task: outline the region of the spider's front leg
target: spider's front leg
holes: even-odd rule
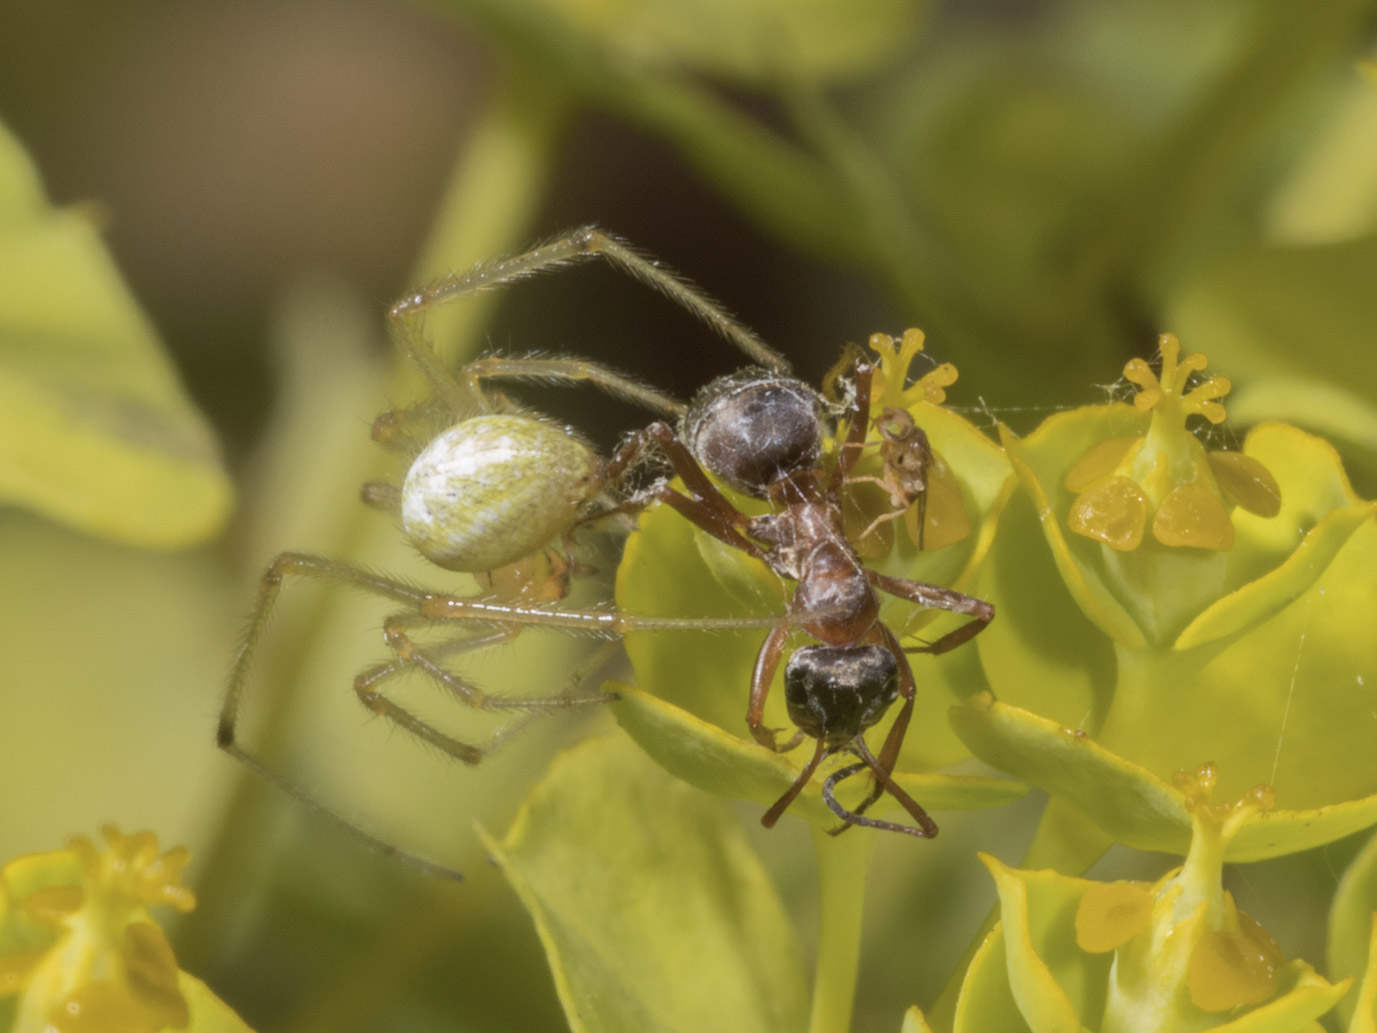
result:
[[[557,239],[510,258],[496,259],[407,295],[395,303],[388,314],[408,346],[416,339],[411,334],[426,309],[550,270],[599,257],[626,274],[668,297],[740,349],[753,363],[778,372],[787,372],[790,363],[707,295],[620,238],[593,226],[585,226]],[[415,358],[442,395],[453,386],[436,383],[424,355]]]

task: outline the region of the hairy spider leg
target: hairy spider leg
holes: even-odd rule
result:
[[[282,553],[272,563],[261,578],[258,601],[232,668],[217,724],[217,745],[247,768],[373,848],[431,874],[453,879],[463,878],[458,872],[409,852],[362,829],[237,742],[237,725],[255,654],[286,579],[294,577],[331,582],[408,606],[407,610],[388,619],[388,637],[395,659],[370,668],[356,677],[353,688],[361,702],[372,711],[466,764],[477,764],[499,742],[510,736],[514,728],[500,728],[488,742],[477,746],[454,740],[382,695],[377,686],[411,666],[424,670],[461,702],[482,709],[545,711],[605,700],[607,696],[581,695],[574,691],[589,677],[590,671],[576,675],[559,696],[529,698],[491,697],[453,675],[439,661],[446,656],[505,642],[528,625],[565,628],[609,637],[608,655],[627,631],[682,629],[713,631],[776,626],[782,617],[711,618],[668,618],[640,617],[609,610],[588,610],[465,599],[436,593],[331,559],[302,553]],[[402,629],[420,624],[441,626],[454,621],[482,629],[419,650]]]
[[[731,315],[721,305],[657,261],[642,254],[625,241],[594,226],[586,226],[516,256],[483,263],[468,272],[446,278],[437,283],[407,295],[392,306],[389,317],[402,329],[406,346],[423,341],[416,327],[417,317],[426,310],[445,301],[489,289],[549,270],[600,257],[617,269],[665,295],[740,349],[753,363],[776,372],[787,372],[791,367],[784,357]],[[461,411],[476,387],[459,385],[449,377],[426,345],[429,355],[417,357],[417,362],[442,397],[455,399],[456,411]]]

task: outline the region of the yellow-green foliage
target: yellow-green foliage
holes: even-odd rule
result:
[[[436,0],[394,15],[459,30],[490,56],[487,88],[410,278],[417,285],[567,227],[544,214],[562,185],[569,126],[590,112],[618,126],[593,149],[609,183],[644,175],[620,153],[628,132],[753,232],[855,287],[785,289],[798,339],[771,342],[797,362],[832,371],[846,339],[804,340],[810,326],[841,318],[877,364],[874,416],[895,407],[930,436],[937,461],[926,513],[876,524],[860,546],[869,566],[993,601],[995,621],[973,642],[938,657],[913,653],[918,702],[894,779],[940,822],[932,843],[855,828],[830,837],[819,773],[770,832],[759,815],[795,780],[806,750],[777,755],[758,746],[744,724],[752,665],[764,632],[640,631],[591,719],[540,722],[474,771],[371,723],[350,697],[351,679],[387,653],[376,600],[294,585],[283,595],[248,694],[239,734],[308,796],[400,848],[464,871],[460,886],[376,855],[214,751],[214,712],[257,577],[284,548],[334,557],[464,595],[471,585],[424,562],[396,526],[357,504],[359,483],[398,475],[368,439],[369,421],[425,398],[404,363],[380,359],[384,301],[337,285],[276,285],[277,401],[233,489],[213,433],[100,237],[101,202],[63,208],[14,134],[0,128],[0,1030],[1377,1031],[1377,78],[1373,78],[1373,0],[944,5],[919,0]],[[629,613],[686,617],[762,617],[785,606],[788,590],[765,566],[653,505],[618,553],[578,570]],[[586,643],[524,631],[512,646],[482,652],[463,667],[484,688],[519,695],[561,686],[587,657]],[[489,297],[448,307],[425,325],[445,361],[460,362],[488,342]],[[400,690],[431,721],[473,738],[495,728],[417,679]],[[182,852],[107,830],[104,850],[71,835],[116,822],[192,847],[186,878],[200,905],[161,933],[153,902],[189,911]],[[887,599],[881,615],[915,649],[956,625],[952,616]],[[559,351],[580,313],[547,318],[515,351]],[[887,509],[885,490],[869,482],[848,495],[855,536]],[[715,221],[675,196],[652,195],[690,236]],[[736,231],[711,229],[717,254],[745,247]],[[642,355],[660,356],[635,327],[619,327]],[[787,727],[777,685],[765,715]]]

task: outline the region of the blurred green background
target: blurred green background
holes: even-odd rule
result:
[[[1377,474],[1377,87],[1370,72],[1377,3],[1032,2],[562,2],[55,3],[0,4],[0,117],[30,152],[56,206],[86,205],[220,445],[238,502],[222,532],[190,550],[154,552],[59,523],[17,502],[0,511],[0,667],[6,679],[0,774],[11,788],[0,822],[0,858],[53,847],[108,820],[191,845],[200,906],[175,937],[180,959],[261,1029],[563,1028],[530,922],[483,857],[471,821],[499,833],[550,750],[587,729],[573,721],[529,735],[477,771],[461,771],[370,722],[348,693],[350,675],[382,654],[379,606],[309,590],[293,593],[273,631],[244,732],[320,795],[370,827],[466,871],[465,887],[437,884],[368,851],[238,769],[212,747],[218,697],[262,567],[285,547],[321,552],[436,581],[382,518],[357,504],[357,484],[390,471],[367,437],[372,416],[413,396],[385,341],[383,310],[410,284],[586,222],[624,234],[711,292],[817,381],[849,340],[920,325],[935,356],[961,368],[952,403],[1025,432],[1055,408],[1091,401],[1167,329],[1235,380],[1234,419],[1288,418],[1334,438],[1365,496]],[[683,397],[740,360],[665,300],[603,267],[590,267],[520,285],[438,329],[443,347],[570,351],[615,364]],[[889,843],[877,863],[856,1029],[895,1029],[902,1006],[930,1001],[994,894],[965,864],[975,844],[1017,861],[1033,811],[950,825],[917,876]],[[604,446],[644,416],[588,392],[532,392],[532,402],[584,427]],[[802,829],[756,835],[808,940],[811,876]],[[484,683],[547,686],[572,664],[566,652],[532,646],[479,661]],[[1301,900],[1289,937],[1288,954],[1318,942]],[[919,921],[928,933],[925,957],[897,933]],[[1285,861],[1315,869],[1322,900],[1326,858]]]

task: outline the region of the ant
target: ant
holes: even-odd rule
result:
[[[419,669],[460,702],[475,709],[539,712],[610,700],[608,695],[511,698],[490,695],[446,666],[447,658],[509,640],[529,625],[584,631],[615,639],[630,631],[768,629],[752,675],[747,723],[755,740],[771,750],[788,750],[810,735],[818,745],[796,781],[762,819],[773,826],[825,757],[846,749],[862,761],[828,776],[823,799],[847,823],[933,836],[937,826],[890,778],[911,716],[916,688],[905,650],[878,617],[877,589],[923,605],[970,615],[973,620],[916,651],[942,653],[967,641],[994,617],[991,605],[962,593],[866,570],[842,528],[840,493],[867,442],[872,366],[857,360],[845,440],[829,472],[823,464],[828,405],[819,393],[791,375],[788,361],[696,289],[614,236],[590,226],[512,258],[491,262],[403,297],[388,312],[398,343],[431,384],[433,402],[382,414],[373,425],[374,440],[415,457],[401,486],[366,484],[363,501],[399,513],[404,531],[421,554],[443,569],[477,575],[488,591],[472,598],[437,592],[328,558],[290,551],[277,557],[262,577],[256,610],[232,669],[218,724],[217,744],[237,760],[375,847],[433,873],[459,876],[359,829],[236,743],[236,724],[256,651],[285,578],[294,576],[333,582],[387,599],[403,608],[384,621],[384,639],[394,656],[355,677],[354,692],[367,709],[459,761],[476,766],[508,732],[481,746],[459,741],[390,699],[380,687],[407,669]],[[566,357],[483,358],[452,374],[437,357],[420,327],[426,310],[479,291],[597,256],[662,293],[716,330],[755,364],[710,384],[687,406],[598,363]],[[671,506],[701,529],[797,583],[787,614],[775,617],[699,618],[638,616],[610,609],[563,606],[575,566],[570,559],[575,533],[618,514],[631,514],[656,500]],[[483,385],[493,379],[585,382],[678,421],[677,431],[661,418],[632,436],[608,460],[598,456],[577,432],[527,411]],[[782,746],[762,723],[766,695],[794,627],[824,643],[795,650],[785,670],[786,698],[799,733]],[[663,482],[633,493],[629,480],[657,450],[686,485],[682,492]],[[834,800],[835,783],[867,767],[876,779],[870,795],[852,812]],[[919,822],[915,828],[866,818],[862,813],[886,790]],[[901,695],[905,702],[877,758],[862,737]],[[710,474],[745,494],[769,501],[771,513],[747,518],[713,483]],[[410,632],[438,626],[455,635],[430,646],[415,642]]]
[[[844,822],[833,834],[855,824],[930,838],[939,831],[929,815],[891,778],[912,714],[917,690],[907,652],[944,653],[968,641],[994,618],[993,605],[969,595],[866,568],[843,528],[842,488],[861,479],[853,471],[867,442],[873,365],[860,358],[853,364],[849,403],[839,425],[846,427],[830,470],[823,460],[828,427],[825,399],[805,383],[783,372],[760,368],[717,380],[700,392],[676,432],[663,422],[652,423],[639,437],[663,450],[684,485],[684,493],[662,483],[652,493],[707,533],[766,564],[778,576],[796,583],[787,611],[768,632],[753,665],[746,722],[755,741],[776,753],[791,750],[809,736],[816,741],[812,754],[789,789],[766,812],[761,823],[772,828],[826,757],[845,750],[861,760],[834,772],[824,781],[823,800]],[[917,604],[970,616],[971,620],[930,643],[906,650],[879,616],[879,591]],[[766,698],[792,632],[796,627],[822,643],[797,647],[785,665],[786,705],[798,732],[782,745],[763,723]],[[903,477],[911,450],[922,453],[919,477],[931,454],[925,436],[904,412],[901,419],[887,410],[882,418],[896,429],[883,435],[882,455],[888,476]],[[875,779],[869,794],[853,812],[835,800],[835,784],[868,768]],[[886,791],[918,822],[912,827],[865,817],[864,812]],[[770,513],[746,516],[716,487],[707,472],[743,495],[768,500]],[[901,696],[904,701],[877,757],[863,736]]]

